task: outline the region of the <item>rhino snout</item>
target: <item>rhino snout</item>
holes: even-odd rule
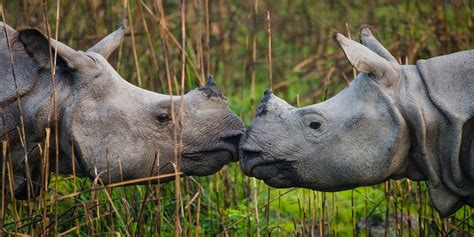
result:
[[[245,175],[252,177],[253,177],[252,173],[254,166],[255,168],[258,164],[262,163],[262,155],[260,151],[251,149],[241,148],[240,153],[240,166]]]
[[[239,160],[239,142],[241,138],[244,133],[243,129],[241,130],[232,130],[224,132],[221,136],[221,138],[226,145],[227,146],[227,150],[232,153],[231,161],[235,162]]]

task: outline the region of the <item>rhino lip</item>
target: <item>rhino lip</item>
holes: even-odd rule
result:
[[[221,136],[221,140],[211,147],[203,150],[187,152],[182,153],[183,157],[193,160],[198,161],[204,159],[206,154],[212,153],[216,153],[224,151],[228,153],[231,161],[236,162],[239,158],[238,149],[238,145],[243,132],[244,131],[236,130],[234,131],[230,131],[225,134]]]
[[[275,160],[272,161],[269,161],[260,163],[255,165],[251,167],[250,168],[250,174],[254,177],[256,177],[252,174],[254,173],[254,169],[258,167],[267,166],[271,166],[282,162]],[[258,178],[257,176],[256,178]]]
[[[240,140],[245,131],[242,130],[230,130],[221,136],[221,138],[224,143],[224,149],[225,149],[231,153],[231,161],[235,161],[234,162],[239,160],[239,146]]]
[[[237,161],[238,159],[237,151],[235,151],[230,148],[225,148],[225,146],[221,147],[223,148],[218,148],[189,152],[183,152],[182,155],[184,158],[196,161],[200,161],[206,159],[206,155],[216,153],[222,152],[223,151],[229,154],[229,161]]]
[[[255,168],[257,167],[274,165],[282,162],[283,161],[273,159],[271,160],[265,160],[261,151],[248,149],[243,148],[241,151],[241,161],[240,165],[242,170],[246,175],[251,177],[255,177],[253,174]]]
[[[250,177],[254,177],[258,179],[266,181],[270,180],[285,179],[284,177],[290,173],[294,173],[294,168],[293,164],[297,161],[295,160],[291,160],[278,158],[274,157],[271,153],[266,152],[259,147],[244,142],[244,143],[240,148],[240,167],[244,174]],[[257,171],[256,168],[262,168],[264,167],[269,168],[268,172],[262,172],[262,170]]]
[[[206,150],[191,152],[183,152],[182,155],[184,158],[196,161],[199,161],[205,159],[207,153],[208,154],[217,153],[223,151],[227,152],[230,154],[232,154],[232,152],[226,149],[208,149],[210,150]]]

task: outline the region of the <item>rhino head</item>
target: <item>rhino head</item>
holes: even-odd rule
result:
[[[26,195],[25,155],[15,128],[20,126],[20,115],[16,95],[20,96],[21,106],[25,123],[26,147],[28,154],[31,177],[38,179],[41,162],[40,147],[44,147],[45,127],[52,126],[51,141],[58,140],[59,172],[65,174],[72,174],[74,160],[76,175],[94,178],[101,177],[104,183],[115,182],[180,171],[187,175],[211,175],[228,163],[238,159],[238,142],[244,130],[241,120],[230,110],[225,96],[220,92],[212,78],[202,87],[194,89],[183,96],[173,96],[160,94],[137,87],[124,80],[107,61],[107,57],[119,46],[124,36],[124,27],[121,27],[85,52],[75,50],[68,46],[52,39],[48,40],[42,33],[34,29],[16,31],[2,24],[10,40],[14,65],[10,63],[6,37],[2,31],[0,39],[2,73],[0,103],[4,119],[0,124],[3,139],[8,137],[10,154],[15,162],[15,195],[21,197]],[[55,95],[59,136],[55,137],[51,100]],[[54,83],[51,76],[51,64],[50,55],[57,54]],[[51,144],[51,171],[55,170],[55,144]],[[14,86],[14,76],[18,82],[18,90]],[[13,76],[12,67],[17,74]],[[50,54],[49,45],[53,48]],[[53,96],[53,84],[55,92]]]
[[[435,80],[435,78],[426,79],[420,74],[419,65],[399,65],[392,55],[376,40],[368,27],[361,29],[361,45],[337,33],[335,38],[351,64],[360,72],[356,78],[349,86],[327,101],[301,108],[295,108],[276,96],[270,90],[266,91],[254,118],[241,141],[240,147],[241,153],[240,166],[245,174],[263,180],[268,185],[279,188],[300,187],[323,191],[336,191],[377,184],[387,180],[407,177],[416,180],[427,180],[434,206],[442,216],[449,215],[464,204],[473,205],[474,194],[473,177],[473,170],[469,168],[461,169],[460,157],[466,157],[464,163],[473,165],[474,153],[468,149],[474,143],[466,137],[473,137],[472,112],[465,111],[474,110],[472,94],[467,91],[474,81],[471,74],[465,73],[474,69],[468,63],[464,68],[454,65],[446,65],[459,68],[455,75],[465,75],[457,81],[449,84],[467,86],[467,89],[460,88],[456,93],[466,95],[457,102],[466,115],[464,121],[471,121],[471,126],[448,127],[449,122],[434,102],[424,80]],[[463,132],[465,151],[463,155],[448,155],[450,147],[460,146]],[[455,144],[448,142],[448,135],[451,130],[457,132]],[[474,61],[472,56],[457,55],[458,61]],[[461,177],[460,184],[456,183],[455,177]],[[451,170],[444,162],[450,164]]]

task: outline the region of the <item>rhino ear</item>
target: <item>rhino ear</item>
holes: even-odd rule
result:
[[[360,34],[360,38],[361,44],[365,46],[388,61],[394,63],[398,63],[397,61],[390,53],[374,36],[371,31],[370,26],[366,25],[365,25],[361,27]]]
[[[392,64],[383,58],[378,55],[368,48],[352,40],[347,38],[340,33],[336,33],[335,38],[339,45],[343,50],[346,56],[346,57],[353,66],[355,68],[359,71],[375,75],[377,79],[383,80],[387,81],[386,85],[389,86],[394,83],[389,83],[392,81],[393,75],[396,75],[396,71]]]
[[[107,59],[120,45],[124,37],[125,31],[125,26],[126,22],[124,21],[120,27],[115,31],[107,36],[103,39],[94,45],[94,46],[87,50],[89,52],[94,52],[100,54],[105,58]]]
[[[4,34],[3,30],[5,29],[9,35],[10,38],[11,36],[12,35],[16,33],[16,32],[13,28],[3,22],[0,21],[0,30],[2,31],[1,34]]]
[[[83,52],[77,51],[62,43],[58,41],[51,39],[48,43],[48,38],[39,31],[35,29],[27,29],[19,32],[19,40],[23,45],[27,53],[36,60],[40,67],[46,68],[50,68],[50,62],[49,43],[51,43],[52,49],[57,51],[59,66],[66,64],[68,68],[74,69],[78,69],[85,66],[90,65],[91,61]],[[52,53],[54,56],[54,51]]]

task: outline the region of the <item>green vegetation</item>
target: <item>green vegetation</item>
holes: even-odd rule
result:
[[[122,77],[139,86],[162,93],[168,93],[167,79],[171,81],[173,94],[180,94],[179,87],[181,76],[185,73],[186,91],[203,84],[207,75],[212,74],[228,98],[231,107],[248,125],[265,88],[271,87],[276,94],[294,105],[303,106],[319,102],[337,93],[354,77],[353,70],[332,39],[333,32],[338,31],[357,39],[359,27],[363,24],[372,24],[374,33],[401,63],[413,64],[416,60],[474,48],[474,2],[469,0],[405,1],[311,1],[307,0],[201,1],[185,1],[185,36],[186,68],[184,72],[181,67],[182,39],[180,1],[128,1],[116,1],[32,0],[26,1],[2,0],[5,21],[15,28],[33,26],[46,32],[46,21],[51,27],[51,36],[57,31],[61,41],[77,49],[86,49],[99,39],[118,27],[124,15],[129,15],[129,32],[123,46],[110,60]],[[181,179],[182,199],[176,200],[175,183],[105,188],[87,179],[74,180],[72,176],[52,176],[48,194],[34,201],[17,201],[7,207],[3,221],[3,234],[128,235],[145,236],[158,235],[169,236],[177,232],[185,236],[246,236],[264,235],[285,236],[335,235],[344,236],[371,233],[376,236],[386,233],[391,236],[447,235],[452,234],[468,236],[474,234],[474,221],[472,208],[464,207],[451,217],[442,220],[432,208],[425,184],[406,180],[391,181],[375,186],[335,193],[325,193],[299,189],[271,189],[262,182],[243,176],[237,164],[231,164],[211,177],[186,177]],[[179,212],[179,223],[175,217],[175,212]],[[269,24],[271,28],[271,40],[268,33]],[[170,69],[167,77],[166,63]],[[268,56],[271,50],[271,64]]]

